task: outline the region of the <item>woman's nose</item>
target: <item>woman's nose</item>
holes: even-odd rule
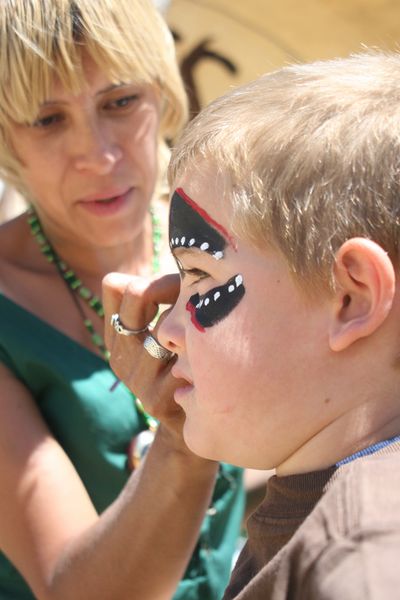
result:
[[[96,122],[88,122],[77,132],[74,149],[76,169],[80,171],[90,171],[99,175],[106,175],[112,172],[115,166],[121,159],[123,154],[121,149],[115,141],[111,139],[111,136],[106,127]]]

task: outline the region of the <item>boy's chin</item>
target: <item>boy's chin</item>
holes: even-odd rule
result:
[[[225,459],[219,457],[215,452],[211,451],[213,446],[207,437],[203,437],[199,434],[199,430],[193,432],[191,427],[186,419],[184,426],[183,433],[184,441],[190,450],[199,457],[215,461],[225,461]]]
[[[195,454],[200,457],[206,459],[219,462],[225,462],[240,467],[246,468],[249,465],[240,464],[238,457],[235,453],[219,446],[216,446],[210,438],[210,436],[201,436],[198,427],[196,432],[191,431],[191,427],[188,427],[186,422],[183,431],[184,440],[189,449]]]

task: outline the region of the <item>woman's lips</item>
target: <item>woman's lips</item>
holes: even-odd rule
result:
[[[96,215],[111,215],[119,211],[125,204],[128,200],[133,188],[128,188],[127,190],[119,192],[115,194],[111,193],[109,194],[105,193],[100,195],[86,198],[79,201],[79,205],[84,209]]]

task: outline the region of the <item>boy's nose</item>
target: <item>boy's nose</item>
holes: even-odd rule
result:
[[[178,354],[183,349],[184,341],[183,329],[179,324],[177,317],[177,305],[176,305],[166,311],[160,317],[157,328],[157,337],[160,343],[166,348],[172,352]]]

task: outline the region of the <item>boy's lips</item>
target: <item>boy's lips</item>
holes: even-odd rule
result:
[[[177,388],[176,389],[174,393],[174,399],[177,404],[184,406],[185,402],[185,397],[193,391],[194,387],[193,385],[187,382],[183,385]]]
[[[184,397],[194,389],[193,383],[188,376],[185,375],[179,367],[175,364],[171,369],[171,373],[177,380],[178,378],[181,385],[175,390],[174,395],[175,400],[178,404],[182,404],[184,401]]]

